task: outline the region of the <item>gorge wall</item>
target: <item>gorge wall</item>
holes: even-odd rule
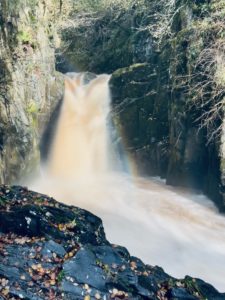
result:
[[[159,175],[166,179],[168,184],[185,186],[189,186],[203,191],[224,211],[225,207],[224,196],[224,157],[223,118],[225,55],[225,25],[223,19],[225,12],[225,5],[223,1],[206,0],[198,1],[181,0],[161,1],[144,1],[127,2],[118,8],[118,2],[114,1],[106,8],[93,7],[89,6],[89,13],[70,13],[71,24],[61,31],[63,43],[71,42],[62,58],[64,63],[58,63],[57,67],[62,72],[75,66],[79,71],[87,70],[97,73],[113,73],[111,83],[114,113],[114,121],[126,138],[125,142],[126,148],[134,158],[141,173],[149,175]]]
[[[101,1],[83,1],[79,2],[46,0],[42,1],[28,0],[10,4],[6,1],[0,1],[0,37],[1,41],[0,72],[0,181],[10,183],[27,174],[37,165],[40,158],[38,145],[44,128],[61,96],[62,89],[62,73],[70,71],[90,71],[96,73],[113,73],[111,83],[113,103],[114,122],[126,138],[125,146],[135,160],[140,172],[147,175],[159,175],[167,180],[167,184],[189,186],[202,190],[213,199],[221,210],[225,211],[224,192],[224,163],[223,116],[223,104],[225,81],[224,77],[225,65],[225,26],[224,22],[225,2],[212,0],[192,1],[187,0],[151,1],[110,1],[106,8]],[[55,59],[57,67],[58,72],[55,71]]]
[[[49,0],[43,1],[28,0],[26,1],[7,1],[3,0],[0,4],[0,112],[0,182],[10,183],[15,181],[22,177],[27,176],[38,166],[40,157],[39,152],[39,143],[40,137],[53,109],[63,90],[61,76],[59,73],[55,72],[55,49],[57,40],[57,36],[55,30],[55,23],[59,10],[54,1]]]

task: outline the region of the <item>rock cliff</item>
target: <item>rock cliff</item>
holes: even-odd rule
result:
[[[0,105],[0,182],[14,182],[20,178],[29,175],[38,166],[39,158],[39,143],[40,137],[54,107],[63,91],[63,86],[60,73],[55,72],[55,48],[57,44],[57,35],[55,29],[55,23],[59,9],[52,0],[46,1],[7,1],[3,0],[0,4]]]

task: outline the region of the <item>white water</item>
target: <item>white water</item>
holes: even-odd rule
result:
[[[108,77],[104,75],[94,80],[88,85],[83,85],[80,79],[71,80],[66,78],[66,91],[49,162],[42,176],[33,182],[30,187],[40,192],[46,193],[60,201],[87,209],[102,218],[107,237],[110,241],[127,247],[131,254],[139,257],[146,263],[163,267],[166,272],[176,277],[181,277],[188,275],[199,277],[212,284],[221,291],[225,292],[225,218],[219,215],[211,202],[204,196],[196,195],[170,187],[155,179],[133,178],[122,173],[112,171],[114,162],[109,162],[110,144],[107,134],[107,119],[110,101],[108,87]]]

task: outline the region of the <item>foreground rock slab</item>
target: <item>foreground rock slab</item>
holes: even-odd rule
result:
[[[102,223],[100,219],[92,214],[79,208],[62,204],[44,195],[30,191],[20,186],[0,186],[0,300],[7,299],[31,299],[35,300],[52,299],[73,299],[77,300],[82,299],[86,300],[97,299],[153,299],[170,300],[182,299],[193,300],[197,299],[220,300],[225,299],[225,294],[221,294],[210,285],[199,279],[195,279],[190,277],[180,280],[173,278],[165,273],[162,268],[145,265],[140,259],[130,256],[129,252],[123,247],[110,244],[106,239]]]

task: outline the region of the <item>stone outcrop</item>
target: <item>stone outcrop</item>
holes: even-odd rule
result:
[[[178,280],[168,275],[159,267],[146,265],[139,259],[130,255],[126,249],[120,246],[110,244],[106,239],[101,220],[97,217],[86,211],[76,207],[64,205],[44,195],[30,191],[20,186],[0,186],[0,299],[74,299],[78,300],[105,299],[120,299],[185,300],[196,300],[200,299],[217,300],[225,300],[225,294],[221,294],[210,285],[201,280],[188,277]]]
[[[54,2],[50,0],[42,1],[7,1],[3,0],[0,4],[0,112],[0,181],[5,183],[14,182],[22,177],[28,176],[39,164],[39,143],[40,137],[49,118],[58,100],[61,96],[63,91],[62,77],[59,73],[55,72],[55,48],[57,44],[57,37],[55,26],[59,9]]]

